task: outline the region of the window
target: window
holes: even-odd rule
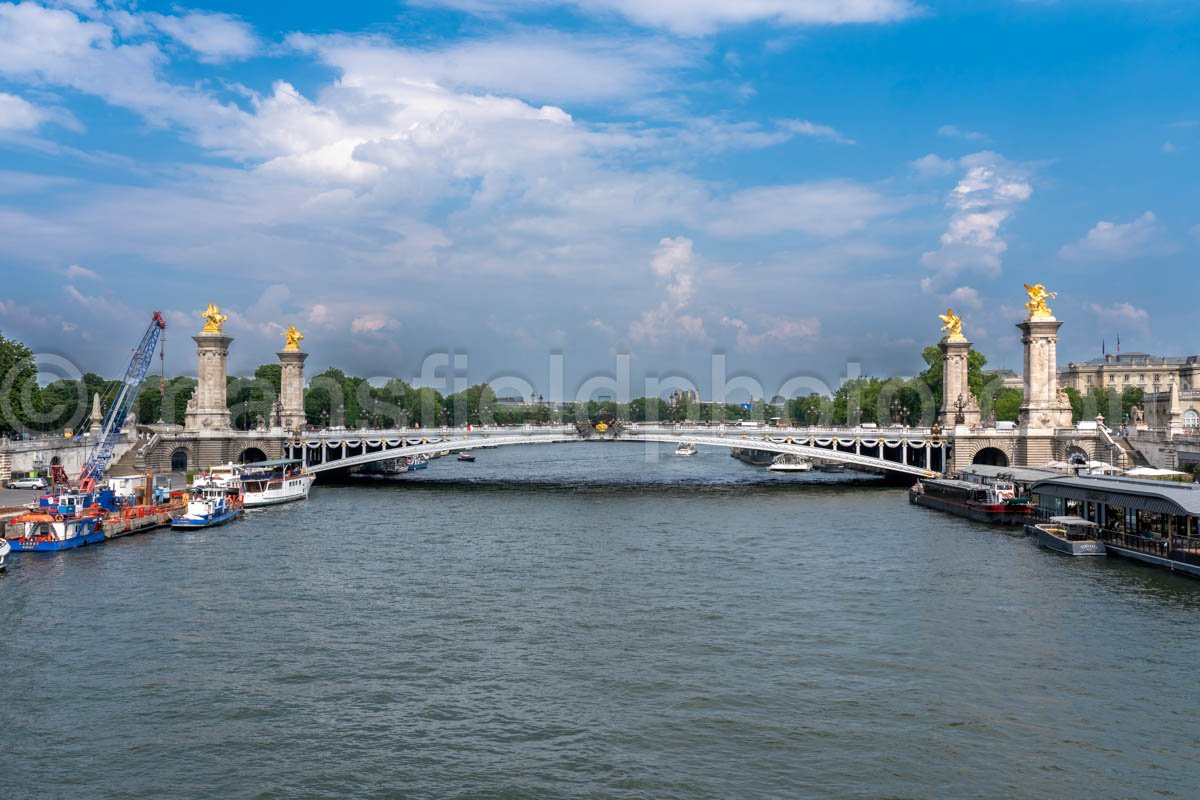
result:
[[[1189,409],[1184,413],[1183,418],[1184,426],[1189,429],[1193,429],[1200,428],[1200,413],[1193,409]]]

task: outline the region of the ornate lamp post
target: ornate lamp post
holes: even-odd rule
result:
[[[894,396],[891,402],[891,418],[893,423],[896,424],[900,423],[903,407],[898,397]]]
[[[964,409],[967,403],[963,395],[960,392],[954,404],[955,412],[954,421],[956,425],[960,425],[965,424],[965,420]]]

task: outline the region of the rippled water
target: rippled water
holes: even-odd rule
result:
[[[153,533],[56,556],[16,557],[0,584],[0,649],[5,677],[0,797],[29,797],[341,797],[661,798],[1198,797],[1200,583],[1115,560],[1068,559],[996,530],[907,505],[902,489],[838,482],[846,476],[777,476],[740,464],[719,451],[647,461],[643,446],[596,443],[483,451],[474,465],[444,459],[398,483],[317,487],[308,503],[254,512],[236,524],[207,532]]]

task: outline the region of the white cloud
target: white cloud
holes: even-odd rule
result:
[[[937,155],[931,153],[910,162],[910,166],[918,173],[931,176],[942,176],[951,174],[958,169],[958,161],[951,159],[944,159]]]
[[[695,294],[695,264],[692,240],[685,237],[662,238],[650,265],[651,272],[665,284],[666,299],[656,308],[645,312],[629,326],[629,339],[646,342],[653,345],[669,339],[680,338],[687,340],[707,341],[708,337],[702,320],[697,316],[683,311]]]
[[[977,290],[968,286],[960,286],[948,294],[945,298],[948,303],[973,309],[978,309],[982,308],[982,300]]]
[[[1000,273],[1002,257],[1008,246],[1000,234],[1001,228],[1018,206],[1032,196],[1032,187],[1028,181],[1025,169],[1008,161],[998,154],[987,151],[966,156],[958,161],[965,172],[947,198],[946,205],[952,212],[947,230],[940,238],[940,249],[922,254],[922,263],[934,272],[934,281],[938,282],[964,271],[978,271],[992,275]]]
[[[1084,308],[1104,321],[1111,323],[1119,323],[1130,327],[1145,330],[1149,321],[1149,316],[1148,312],[1127,302],[1122,302],[1104,306],[1097,304],[1085,304]]]
[[[745,353],[758,351],[766,344],[792,344],[812,339],[819,335],[821,330],[821,320],[815,317],[803,319],[786,319],[774,318],[768,320],[769,325],[758,333],[752,332],[750,325],[740,319],[726,316],[721,319],[721,325],[736,329],[736,346],[739,351]]]
[[[82,278],[93,280],[100,280],[100,275],[91,270],[76,264],[71,264],[66,269],[64,273],[68,280],[74,280]]]
[[[420,0],[426,4],[448,6],[483,14],[523,10],[555,5],[573,5],[586,12],[597,14],[618,14],[636,24],[669,30],[681,35],[706,35],[723,28],[754,23],[767,23],[779,25],[831,25],[861,23],[889,23],[909,18],[921,12],[920,6],[909,0],[510,0],[506,3],[489,0]]]
[[[828,139],[841,144],[854,145],[855,141],[844,136],[832,127],[801,120],[787,120],[781,123],[780,127],[799,135],[822,139]]]
[[[983,141],[987,139],[986,135],[982,133],[961,128],[959,126],[948,124],[940,127],[937,132],[939,136],[951,138],[958,138],[970,141]]]
[[[221,61],[249,57],[259,50],[260,44],[251,27],[243,21],[229,14],[202,12],[189,12],[180,16],[174,16],[152,13],[144,15],[147,22],[193,51],[206,61]]]
[[[395,331],[400,328],[400,323],[384,314],[365,314],[352,319],[351,331],[358,334],[367,333],[371,334]]]
[[[712,220],[707,226],[711,232],[725,236],[756,236],[789,231],[797,231],[817,236],[834,237],[865,228],[873,219],[898,211],[902,204],[865,185],[846,180],[832,180],[781,186],[752,188],[735,192],[727,202],[717,206]]]
[[[28,131],[33,130],[40,126],[47,118],[46,112],[18,96],[0,92],[0,132],[7,131]]]
[[[1177,251],[1178,246],[1167,238],[1166,229],[1152,212],[1148,211],[1130,223],[1115,223],[1101,220],[1080,240],[1062,247],[1058,254],[1065,260],[1076,262],[1129,260],[1143,258],[1153,258],[1167,256]]]

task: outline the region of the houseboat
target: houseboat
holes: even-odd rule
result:
[[[1062,476],[1037,482],[1031,488],[1043,513],[1058,516],[1074,516],[1095,524],[1094,538],[1103,543],[1108,554],[1136,560],[1200,578],[1200,485],[1129,478],[1082,475],[1075,477]]]
[[[813,470],[813,462],[800,456],[788,453],[783,453],[776,456],[768,468],[769,471],[778,472],[809,472]]]
[[[1029,520],[1033,507],[1028,499],[1017,497],[1014,485],[1008,481],[996,480],[986,483],[946,478],[928,478],[919,480],[908,492],[909,503],[951,513],[977,521],[998,524],[1023,524]]]
[[[281,459],[241,465],[239,477],[243,494],[244,506],[248,508],[285,503],[307,498],[312,485],[315,479],[299,461],[287,459]]]

